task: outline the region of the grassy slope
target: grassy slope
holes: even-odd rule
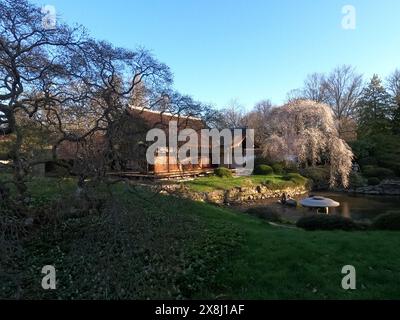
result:
[[[204,177],[189,181],[184,183],[195,191],[202,192],[206,192],[216,190],[227,190],[236,187],[243,187],[247,186],[264,184],[273,189],[295,186],[304,185],[308,181],[300,176],[296,176],[287,181],[284,176],[280,175],[254,175],[256,176],[243,177],[221,178],[214,176]]]
[[[217,271],[223,268],[225,261],[241,242],[241,231],[229,221],[221,221],[216,225],[210,224],[202,215],[204,206],[172,197],[151,194],[140,189],[134,192],[120,184],[114,188],[115,199],[107,203],[101,214],[78,214],[75,208],[61,214],[52,209],[45,214],[62,217],[58,224],[47,223],[39,229],[25,242],[23,260],[21,264],[22,282],[22,298],[67,299],[132,299],[189,298],[208,287]],[[58,192],[63,192],[62,196],[61,207],[69,208],[69,195],[73,189],[69,180],[59,185],[55,179],[36,179],[29,185],[35,204],[43,204],[60,196]],[[41,267],[48,264],[55,265],[57,271],[58,287],[57,291],[45,291],[40,288]],[[9,283],[0,288],[0,297],[12,297],[14,286]],[[211,213],[218,214],[218,208],[210,207]]]
[[[394,232],[311,232],[273,227],[268,225],[262,221],[244,215],[240,215],[221,209],[221,214],[217,216],[210,213],[205,215],[210,223],[217,224],[221,219],[231,221],[239,226],[244,233],[244,244],[242,248],[238,249],[237,256],[230,261],[229,268],[220,273],[217,278],[217,282],[221,287],[219,293],[228,298],[259,299],[313,299],[400,298],[400,253],[398,249],[400,244],[399,234]],[[346,291],[341,288],[341,270],[343,266],[349,264],[355,266],[357,271],[357,291]]]
[[[65,221],[54,236],[44,230],[29,242],[23,268],[29,267],[25,280],[25,298],[166,298],[210,298],[277,299],[390,298],[400,298],[400,238],[397,232],[311,232],[273,227],[258,219],[226,209],[164,196],[138,197],[119,187],[116,195],[125,204],[117,224],[108,216],[75,218]],[[40,266],[54,263],[60,267],[58,278],[60,282],[59,290],[50,294],[39,289],[40,277]],[[341,268],[349,263],[357,268],[357,290],[351,292],[341,289]],[[35,197],[51,198],[51,190],[57,185],[52,179],[49,187],[43,180],[30,186],[36,193]]]

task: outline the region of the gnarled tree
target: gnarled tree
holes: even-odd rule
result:
[[[0,0],[0,120],[1,134],[6,135],[10,146],[6,158],[11,161],[14,176],[11,182],[15,184],[21,199],[25,199],[26,187],[25,180],[33,165],[50,161],[61,165],[57,157],[60,146],[67,144],[69,150],[74,152],[75,166],[69,169],[78,176],[81,185],[88,177],[104,177],[107,170],[120,153],[115,142],[115,135],[122,133],[117,127],[133,101],[140,99],[147,108],[154,108],[162,99],[172,80],[169,68],[155,59],[144,49],[133,51],[115,47],[107,43],[90,39],[81,27],[71,28],[61,23],[54,29],[47,29],[43,21],[44,17],[40,8],[30,4],[25,0]],[[24,144],[31,137],[25,135],[27,125],[43,129],[48,136],[45,143],[53,149],[52,153],[25,152]],[[97,155],[97,162],[92,158]]]
[[[24,142],[24,136],[21,123],[18,118],[32,119],[45,106],[53,103],[52,98],[62,93],[65,85],[69,81],[70,51],[85,41],[85,32],[80,28],[71,28],[60,23],[56,29],[47,29],[43,22],[43,15],[40,9],[24,0],[2,0],[0,7],[0,93],[1,135],[11,135],[12,143],[7,156],[12,162],[13,173],[14,177],[13,181],[23,200],[26,189],[24,179],[29,169],[31,160],[27,154],[23,154],[22,149]]]

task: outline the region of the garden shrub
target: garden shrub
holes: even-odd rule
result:
[[[273,172],[276,174],[280,175],[284,173],[284,167],[283,165],[279,163],[276,163],[272,165]]]
[[[400,230],[400,211],[390,211],[388,212],[380,215],[373,221],[373,225],[372,225],[375,229],[382,230]]]
[[[289,173],[285,175],[284,174],[283,179],[286,181],[290,181],[294,183],[294,184],[298,186],[307,184],[308,180],[308,179],[297,173]]]
[[[362,171],[365,177],[371,178],[375,177],[380,179],[381,180],[388,178],[394,177],[395,175],[394,171],[393,170],[381,167],[369,165],[362,167]]]
[[[287,174],[288,173],[299,173],[299,169],[296,164],[297,163],[291,162],[287,163],[284,167],[284,168]]]
[[[376,159],[371,157],[368,157],[361,159],[358,161],[359,165],[363,166],[372,165],[376,165],[378,164]]]
[[[368,185],[373,186],[379,185],[381,180],[379,178],[375,177],[370,177],[372,178],[368,178]]]
[[[319,230],[343,230],[347,231],[358,230],[360,229],[358,225],[351,219],[336,215],[316,214],[314,215],[300,218],[296,224],[297,227],[310,231]]]
[[[261,165],[269,165],[271,164],[271,160],[270,162],[267,158],[261,156],[257,156],[254,161],[254,165],[256,166]]]
[[[214,170],[214,174],[219,177],[222,178],[228,178],[232,177],[232,171],[230,169],[223,167],[219,167]]]
[[[349,187],[354,189],[355,188],[363,187],[363,186],[367,185],[367,180],[359,173],[355,172],[351,172],[349,178]]]
[[[301,171],[302,176],[303,176],[310,179],[312,183],[314,189],[325,189],[329,187],[330,174],[330,170],[329,167],[321,166],[317,167],[309,167],[302,170]]]
[[[269,175],[273,174],[273,170],[271,166],[267,165],[257,165],[254,170],[253,173],[255,175]]]
[[[382,134],[375,134],[369,136],[361,137],[356,141],[351,143],[351,146],[359,164],[363,167],[368,165],[372,165],[390,169],[398,176],[400,176],[400,140],[398,135]]]

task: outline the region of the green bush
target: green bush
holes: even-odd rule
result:
[[[273,172],[276,174],[280,175],[284,173],[284,167],[283,165],[279,163],[276,163],[272,165]]]
[[[298,173],[289,173],[285,175],[284,174],[283,179],[286,181],[291,181],[295,183],[297,185],[302,185],[306,183],[307,182],[307,178],[304,177]]]
[[[347,231],[358,230],[361,228],[352,220],[341,216],[336,215],[316,214],[314,215],[300,218],[296,224],[297,227],[310,231],[319,230],[343,230]]]
[[[254,165],[256,166],[261,165],[269,165],[272,163],[266,158],[261,156],[257,156],[254,161]]]
[[[330,171],[329,167],[321,166],[317,167],[309,167],[302,170],[301,171],[302,176],[303,176],[310,179],[312,183],[314,189],[324,189],[328,188],[329,184],[330,175]]]
[[[298,180],[303,180],[303,181],[307,178],[303,177],[300,173],[289,173],[284,176],[288,177],[293,180],[293,179]]]
[[[230,169],[223,167],[219,167],[214,170],[214,174],[219,177],[222,178],[228,178],[232,177],[232,171]]]
[[[254,170],[253,173],[255,175],[269,175],[273,174],[273,170],[271,166],[267,165],[257,165]]]
[[[379,185],[381,180],[379,178],[375,177],[370,177],[372,178],[368,178],[368,185],[373,186]]]
[[[373,165],[390,169],[398,176],[400,176],[400,140],[398,135],[378,134],[367,136],[360,136],[358,140],[351,143],[351,146],[359,164],[363,167],[369,165]]]
[[[369,165],[362,167],[362,171],[365,177],[371,178],[375,177],[380,179],[381,180],[385,179],[386,178],[390,178],[395,176],[395,174],[393,171],[393,170],[381,167]]]
[[[358,161],[359,165],[363,166],[372,165],[376,165],[378,164],[376,159],[371,157],[368,157],[361,159]]]
[[[296,164],[297,163],[291,162],[287,163],[284,167],[285,171],[288,173],[299,173],[299,169]]]
[[[388,212],[380,215],[373,221],[373,225],[372,225],[375,229],[382,230],[400,230],[400,211],[390,211]]]
[[[355,172],[351,172],[349,178],[349,187],[354,189],[355,188],[363,187],[363,186],[367,185],[368,182],[367,181],[360,173]]]

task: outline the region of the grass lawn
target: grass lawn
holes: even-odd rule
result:
[[[277,189],[281,188],[305,185],[307,183],[307,179],[300,176],[296,174],[286,176],[280,175],[256,175],[245,177],[238,177],[222,178],[215,176],[203,177],[190,181],[185,182],[185,185],[189,186],[192,190],[200,192],[207,192],[215,190],[227,190],[231,189],[235,187],[243,187],[263,184],[267,186],[272,189]]]
[[[24,252],[20,259],[22,298],[61,298],[66,299],[89,298],[111,299],[138,298],[167,298],[306,299],[368,299],[372,298],[389,299],[400,298],[400,233],[375,231],[361,232],[307,232],[302,230],[274,227],[259,219],[227,209],[161,195],[153,195],[141,190],[133,192],[119,184],[113,192],[118,200],[107,204],[102,214],[78,216],[73,213],[65,216],[61,223],[42,226],[24,243]],[[58,290],[46,293],[40,286],[42,265],[53,264],[57,269]],[[344,291],[341,287],[342,267],[349,264],[355,266],[357,273],[357,291]],[[40,180],[29,184],[41,201],[51,198],[51,190],[58,190],[56,180]],[[12,283],[2,280],[1,295],[11,297],[13,288]],[[72,188],[62,187],[65,197]]]
[[[218,293],[227,298],[250,299],[400,299],[400,251],[398,247],[400,243],[399,233],[378,231],[364,232],[346,232],[342,231],[320,232],[308,232],[303,230],[278,228],[268,225],[262,221],[222,210],[220,216],[206,215],[214,225],[221,219],[231,221],[244,232],[244,240],[243,244],[236,253],[235,258],[230,261],[229,267],[218,274],[215,282],[220,286]],[[357,290],[346,291],[342,289],[341,284],[342,277],[341,270],[344,265],[353,265],[357,272]]]

